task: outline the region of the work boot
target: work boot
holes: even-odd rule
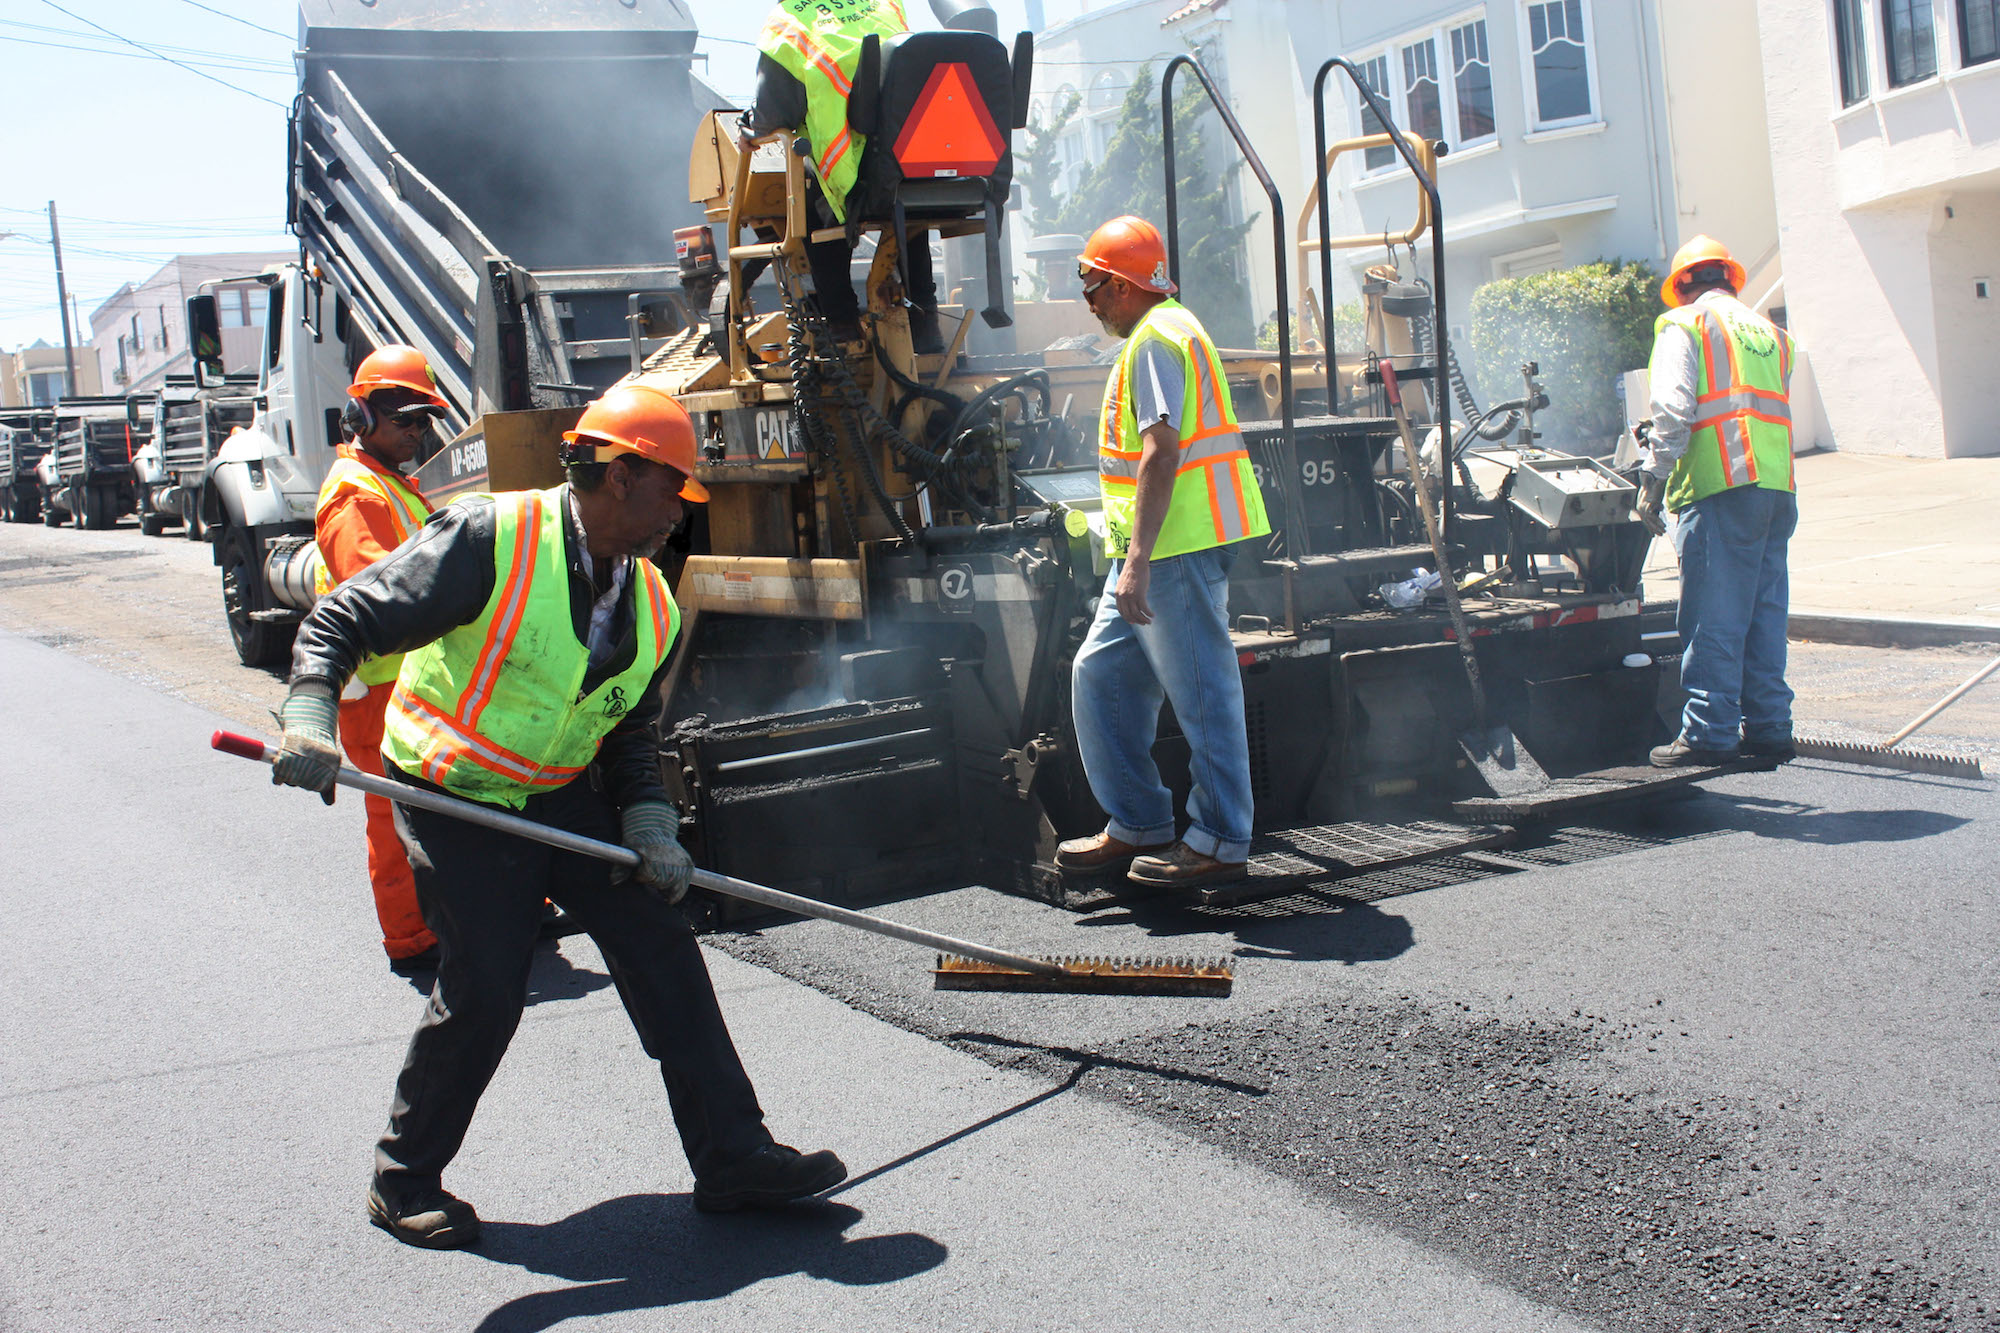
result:
[[[1146,851],[1165,848],[1166,844],[1144,847],[1126,843],[1104,832],[1092,836],[1067,840],[1059,845],[1054,861],[1057,869],[1074,874],[1127,869],[1134,857]]]
[[[1184,889],[1242,880],[1247,875],[1247,861],[1224,862],[1195,851],[1182,842],[1177,841],[1160,854],[1139,856],[1132,861],[1127,877],[1132,882],[1155,887]]]
[[[917,307],[910,310],[909,320],[913,350],[916,355],[940,355],[946,350],[937,310]]]
[[[697,1210],[712,1213],[734,1212],[746,1208],[774,1208],[827,1191],[847,1178],[847,1169],[837,1155],[827,1149],[804,1155],[790,1146],[772,1143],[696,1182],[692,1200]]]
[[[380,1177],[372,1181],[367,1196],[367,1211],[370,1221],[407,1245],[433,1249],[459,1249],[476,1243],[480,1235],[480,1222],[472,1206],[436,1185],[403,1191],[392,1188],[386,1195]]]
[[[1690,744],[1684,733],[1669,744],[1654,748],[1650,753],[1651,764],[1656,767],[1669,768],[1721,765],[1735,761],[1739,756],[1739,749],[1708,749],[1696,747]]]
[[[1746,736],[1741,746],[1741,752],[1744,756],[1774,760],[1779,763],[1789,762],[1798,756],[1791,736],[1768,739],[1753,739]]]

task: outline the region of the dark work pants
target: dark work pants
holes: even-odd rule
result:
[[[461,1147],[477,1106],[520,1021],[545,897],[563,907],[595,940],[646,1053],[658,1061],[684,1149],[698,1179],[772,1141],[752,1086],[731,1041],[698,945],[683,915],[637,882],[610,883],[610,863],[398,803],[397,824],[410,856],[419,904],[440,945],[438,978],[397,1082],[388,1128],[376,1147],[376,1171],[387,1191],[433,1186]],[[555,791],[533,795],[520,813],[532,820],[612,843],[620,838],[616,809],[583,777]],[[390,776],[420,785],[391,766]]]
[[[806,249],[821,312],[830,322],[856,322],[863,303],[857,295],[850,269],[854,248],[844,237],[821,242],[807,242]],[[922,309],[936,311],[937,287],[927,231],[912,230],[908,244],[908,300]],[[816,230],[836,225],[828,206],[815,183],[810,186],[809,211],[810,223]]]

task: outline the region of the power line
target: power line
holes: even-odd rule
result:
[[[290,61],[246,53],[183,47],[165,43],[153,43],[154,48],[159,51],[231,62],[251,63],[290,70]],[[105,40],[97,34],[73,28],[33,23],[17,20],[0,19],[0,25],[40,34],[77,39],[97,44]]]
[[[76,46],[0,33],[0,41],[17,43],[59,50],[121,58],[145,59],[150,54],[155,58],[170,59],[164,55],[123,51],[97,46]],[[272,76],[288,73],[275,65],[265,68],[248,64],[230,64],[195,60],[187,63],[172,61],[193,72],[198,72],[198,67]]]
[[[182,0],[186,3],[198,9],[211,13],[265,33],[282,38],[288,42],[293,41],[293,35],[268,28],[254,22],[212,7],[197,0]]]
[[[135,48],[204,79],[283,110],[289,110],[287,105],[211,75],[164,54],[63,7],[54,0],[42,0],[43,3],[76,21],[83,23]]]

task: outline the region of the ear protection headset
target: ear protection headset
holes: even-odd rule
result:
[[[341,417],[341,430],[349,441],[359,441],[373,430],[379,422],[367,399],[350,397],[342,408]]]

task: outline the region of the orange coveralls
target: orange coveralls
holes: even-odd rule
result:
[[[365,488],[347,484],[322,497],[316,520],[316,540],[323,565],[334,583],[342,582],[389,554],[408,534],[396,504]],[[365,797],[369,873],[386,951],[391,960],[414,957],[438,943],[422,918],[407,855],[395,828],[390,802],[372,795]],[[353,681],[339,705],[339,736],[348,758],[359,770],[383,777],[381,752],[385,712],[395,681],[374,685],[355,698]],[[389,470],[350,443],[339,447],[340,457],[378,474],[389,475]],[[394,473],[405,492],[422,500],[414,479]]]

